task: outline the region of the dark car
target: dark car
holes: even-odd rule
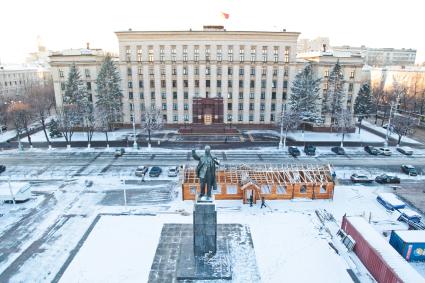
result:
[[[401,168],[402,171],[407,174],[411,176],[417,176],[417,171],[415,167],[411,165],[402,165]]]
[[[312,145],[305,145],[304,148],[304,152],[308,155],[315,155],[316,147]]]
[[[155,166],[153,167],[152,167],[149,173],[149,176],[152,177],[157,177],[161,174],[162,170],[160,167]]]
[[[338,147],[333,147],[332,146],[331,151],[337,154],[338,155],[344,155],[345,153],[345,152],[344,148],[340,147],[336,146]]]
[[[376,177],[375,180],[377,183],[386,184],[384,183],[391,184],[399,184],[400,182],[400,178],[396,177],[398,176],[394,176],[383,174],[381,175]]]
[[[360,175],[355,173],[350,176],[350,180],[354,183],[369,183],[373,182],[373,179],[369,179],[366,175]]]
[[[6,166],[4,165],[0,165],[0,173],[4,172],[6,170]]]
[[[372,155],[378,155],[379,153],[379,151],[375,148],[372,146],[366,146],[365,145],[364,150],[367,152]]]
[[[290,146],[288,149],[288,153],[294,157],[300,156],[300,152],[298,148],[293,146]]]

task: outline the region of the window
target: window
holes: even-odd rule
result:
[[[237,194],[237,186],[235,185],[229,185],[231,184],[227,185],[226,189],[226,193],[229,194]]]
[[[238,108],[239,110],[243,110],[243,103],[239,103]]]
[[[173,103],[173,110],[177,110],[178,105],[176,104],[178,103]]]
[[[284,61],[285,63],[289,63],[289,55],[290,47],[286,47],[285,50],[285,57]]]
[[[272,82],[272,87],[274,90],[277,86],[277,82],[278,81],[274,80]]]
[[[239,92],[239,99],[243,99],[243,92]]]
[[[229,46],[228,49],[228,61],[231,62],[233,61],[233,46]]]
[[[184,93],[184,99],[188,99],[188,93],[186,90]]]
[[[264,114],[260,114],[260,122],[264,122]]]
[[[206,80],[206,87],[209,88],[210,86],[210,80]]]
[[[162,110],[167,110],[167,104],[166,103],[162,103]]]
[[[183,46],[183,62],[187,62],[188,58],[188,53],[187,46]]]
[[[85,76],[86,78],[90,78],[90,70],[89,69],[85,69]]]
[[[130,122],[134,122],[134,114],[130,114]]]
[[[155,86],[155,84],[154,80],[150,80],[150,88],[154,88]]]
[[[187,67],[183,67],[183,75],[187,75],[188,74]]]
[[[232,120],[232,114],[227,114],[227,121],[231,122]]]
[[[267,46],[264,46],[262,50],[262,60],[263,62],[267,62]]]
[[[205,59],[207,62],[210,61],[210,46],[206,46],[205,53]]]
[[[61,90],[65,90],[66,87],[64,82],[61,82]]]
[[[350,73],[350,79],[354,79],[355,75],[355,73],[356,72],[352,71]]]
[[[266,68],[262,68],[262,76],[266,76],[267,72]]]
[[[134,104],[132,103],[129,104],[130,111],[134,111]]]
[[[287,189],[285,185],[278,185],[277,188],[277,194],[285,194],[287,193]]]
[[[130,46],[126,46],[126,59],[127,61],[131,61],[131,53]]]
[[[302,185],[300,188],[300,193],[306,193],[307,192],[307,188],[306,185]]]
[[[354,91],[353,90],[353,85],[354,87],[353,83],[349,83],[348,90],[350,92]]]
[[[145,110],[145,105],[144,104],[140,104],[140,108],[142,112],[143,111]]]
[[[256,51],[255,47],[252,47],[251,50],[251,62],[255,62],[256,60]]]
[[[155,93],[153,90],[151,93],[151,99],[154,100],[155,98]]]
[[[197,75],[199,75],[199,68],[196,67],[194,70],[194,74]]]
[[[171,60],[172,62],[176,62],[176,46],[172,46],[171,53]]]
[[[139,98],[142,99],[144,99],[144,92],[140,92],[139,94]]]
[[[184,110],[188,110],[189,108],[189,106],[186,102],[184,105]]]
[[[286,100],[287,96],[287,92],[285,91],[283,91],[282,94],[282,99],[285,100]]]
[[[327,192],[327,188],[326,185],[322,185],[320,188],[320,193],[326,193]]]
[[[129,99],[131,99],[132,101],[133,97],[133,92],[130,91],[128,94],[129,94]]]
[[[261,185],[261,193],[264,194],[270,194],[271,192],[271,187],[270,189],[269,185]]]
[[[164,56],[165,51],[164,50],[164,46],[160,46],[160,62],[164,62],[165,54]]]
[[[166,74],[165,69],[166,68],[161,67],[160,74],[161,72],[161,76],[165,76],[165,72]]]
[[[255,68],[253,67],[251,67],[250,71],[250,75],[254,76],[255,74]]]
[[[232,99],[232,93],[230,91],[228,94],[228,99]]]
[[[275,121],[275,114],[271,114],[270,117],[270,121],[273,122]]]
[[[177,81],[176,80],[172,80],[172,87],[175,88],[177,87]]]
[[[222,75],[222,71],[221,67],[218,67],[217,70],[217,75]]]
[[[329,77],[329,70],[325,70],[324,75],[325,78]]]
[[[289,75],[289,71],[288,67],[285,67],[284,70],[284,77],[288,77]]]
[[[165,80],[161,80],[161,88],[165,88],[166,86],[166,81]]]
[[[183,80],[183,85],[184,87],[188,87],[188,80]]]
[[[178,121],[178,116],[177,115],[173,115],[173,121],[176,122]]]
[[[265,110],[265,105],[266,104],[262,103],[260,105],[260,110],[263,111]]]
[[[221,62],[222,60],[222,53],[221,46],[217,46],[217,61]]]
[[[233,71],[233,69],[229,67],[228,70],[228,75],[232,75]]]
[[[231,88],[232,86],[232,81],[230,80],[228,80],[228,87]]]
[[[153,62],[154,60],[154,51],[152,45],[150,48],[149,46],[148,56],[149,62]]]
[[[249,110],[254,110],[254,103],[250,103],[249,106]]]
[[[194,51],[194,61],[197,62],[198,62],[199,58],[199,46],[195,46]]]
[[[139,80],[139,88],[143,88],[143,80]]]
[[[243,46],[241,46],[240,53],[239,58],[240,56],[240,62],[243,62],[244,60],[244,51]]]
[[[232,110],[232,103],[228,103],[227,108],[229,109],[227,110]]]
[[[243,80],[239,80],[239,88],[243,88],[243,84],[244,86],[243,81]]]
[[[278,61],[278,55],[279,47],[277,46],[275,46],[273,51],[274,61],[276,64]]]
[[[261,80],[261,88],[266,88],[266,80]]]
[[[254,93],[252,91],[249,96],[251,98],[249,99],[254,99]]]
[[[261,97],[259,98],[264,99],[265,99],[265,93],[263,90],[261,93]]]
[[[137,46],[137,61],[140,62],[142,61],[142,51],[141,46]]]
[[[199,80],[195,80],[195,87],[197,87],[198,89],[199,85]]]
[[[184,121],[187,122],[189,121],[189,115],[185,114],[184,115]]]
[[[165,100],[166,99],[166,95],[165,91],[162,91],[161,94],[161,99]]]
[[[177,93],[175,90],[173,93],[173,99],[177,99]]]
[[[254,120],[254,115],[250,114],[249,117],[249,122],[253,122]]]
[[[255,86],[255,81],[254,80],[250,80],[250,88],[254,88]]]
[[[132,81],[128,82],[128,88],[132,88],[133,86],[132,87],[132,82],[130,82]]]
[[[241,68],[239,70],[239,75],[242,76],[244,75],[244,70],[245,69]]]
[[[210,75],[210,67],[206,67],[205,72],[206,75]]]
[[[221,80],[217,80],[217,87],[220,88],[221,88]]]
[[[326,90],[328,89],[328,83],[324,83],[323,89]]]
[[[238,115],[238,120],[239,122],[243,121],[243,115],[241,114]]]
[[[288,87],[288,82],[289,81],[285,80],[283,82],[283,88],[287,89],[286,88]]]
[[[59,77],[62,78],[64,77],[64,73],[62,69],[59,69]]]
[[[276,99],[276,91],[274,91],[276,90],[272,91],[272,97],[270,98],[275,99]]]
[[[172,68],[172,75],[177,75],[177,69],[176,68]]]
[[[128,67],[127,70],[127,75],[130,76],[132,75],[132,71],[131,67]]]
[[[272,103],[271,106],[271,111],[275,111],[276,110],[276,106],[275,103]]]

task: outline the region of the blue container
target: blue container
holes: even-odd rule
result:
[[[425,261],[425,230],[404,230],[402,231],[392,231],[390,238],[390,243],[397,251],[400,255],[408,261]]]

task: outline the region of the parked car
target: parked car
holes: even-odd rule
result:
[[[396,177],[398,176],[393,176],[385,174],[383,174],[376,177],[375,180],[377,183],[386,184],[384,183],[391,184],[399,184],[400,182],[400,178]]]
[[[116,149],[114,155],[115,157],[119,157],[123,155],[125,153],[125,149],[123,148],[119,148],[121,149]]]
[[[294,157],[300,156],[300,152],[298,148],[293,146],[290,146],[288,149],[288,153]]]
[[[308,155],[315,155],[316,147],[312,145],[305,145],[304,148],[304,152]]]
[[[397,147],[397,151],[398,151],[403,154],[406,155],[411,155],[413,154],[413,150],[409,147]]]
[[[353,183],[369,183],[373,182],[373,179],[368,178],[366,175],[360,175],[355,173],[351,175],[350,178]]]
[[[391,150],[388,148],[381,147],[379,148],[378,149],[378,154],[387,156],[391,156]]]
[[[1,132],[2,131],[6,131],[7,130],[7,126],[5,125],[0,125]]]
[[[6,166],[4,165],[0,165],[0,173],[4,172],[6,170]]]
[[[174,167],[170,167],[168,170],[168,177],[176,177],[178,175],[179,171],[178,166],[172,166]]]
[[[149,176],[152,177],[157,177],[162,173],[162,169],[159,167],[155,166],[153,167],[152,167],[149,173]]]
[[[337,154],[338,155],[344,155],[345,153],[345,152],[344,148],[340,147],[336,146],[338,147],[333,147],[332,146],[331,151]]]
[[[401,170],[405,173],[411,176],[417,176],[417,171],[415,167],[411,165],[401,165]]]
[[[139,177],[140,177],[144,176],[147,172],[148,171],[148,167],[141,165],[143,166],[139,166],[136,168],[135,175]]]
[[[366,146],[365,145],[364,150],[367,152],[372,155],[378,155],[378,153],[379,153],[377,149],[372,146]]]

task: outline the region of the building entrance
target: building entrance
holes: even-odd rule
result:
[[[202,124],[206,125],[217,124],[223,124],[223,98],[193,98],[193,124]]]

